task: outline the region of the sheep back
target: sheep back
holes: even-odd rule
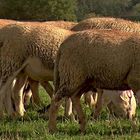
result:
[[[98,18],[92,18],[86,19],[80,22],[71,29],[74,31],[80,31],[90,29],[96,28],[97,29],[114,29],[123,31],[132,32],[140,32],[140,24],[135,22],[130,21],[118,18],[101,17],[100,17]]]

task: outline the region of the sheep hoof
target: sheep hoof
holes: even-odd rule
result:
[[[49,128],[49,132],[50,134],[54,134],[56,131],[56,129],[54,128]]]
[[[99,114],[94,113],[93,116],[93,120],[98,120],[99,118]]]
[[[86,134],[85,130],[83,130],[79,129],[79,132],[81,135],[85,135]]]
[[[50,105],[45,106],[44,108],[37,111],[39,114],[46,114],[44,113],[49,112]]]

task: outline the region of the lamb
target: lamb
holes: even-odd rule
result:
[[[90,91],[84,94],[85,102],[91,109],[92,112],[93,110],[93,118],[96,119],[98,118],[103,107],[108,107],[109,111],[111,114],[115,114],[115,116],[120,117],[128,118],[132,120],[135,116],[136,112],[136,100],[133,92],[131,91],[133,90],[116,91],[117,90],[101,90],[101,91],[98,88],[97,92],[92,92]],[[98,96],[99,92],[100,92],[102,91],[102,95],[99,100]],[[139,93],[136,93],[136,96],[138,100],[139,94]]]
[[[92,88],[106,89],[115,90],[126,90],[131,89],[136,93],[140,88],[140,72],[139,74],[140,69],[139,65],[140,53],[140,38],[138,33],[132,33],[124,32],[113,30],[97,30],[89,30],[78,32],[72,35],[65,40],[60,47],[58,51],[55,64],[54,75],[55,95],[52,100],[49,115],[49,131],[54,133],[56,126],[56,120],[57,112],[61,102],[61,99],[66,96],[71,97],[75,109],[76,109],[80,124],[80,128],[81,132],[85,132],[85,126],[86,122],[80,103],[80,97],[82,92],[88,91]]]
[[[1,97],[1,104],[2,104],[6,95],[5,92],[7,88],[13,79],[14,78],[18,76],[24,79],[23,72],[27,75],[32,79],[38,81],[51,81],[53,78],[53,71],[55,56],[58,49],[60,45],[63,41],[65,39],[72,34],[72,32],[67,30],[56,27],[49,25],[41,25],[37,27],[29,25],[16,24],[14,25],[10,25],[5,27],[0,30],[0,42],[2,42],[1,53],[1,64],[2,70],[1,77],[1,81],[0,85],[1,89],[0,93]],[[20,72],[17,72],[19,68],[21,68],[25,61],[27,61],[28,65],[24,67],[23,68]],[[22,110],[19,114],[24,114]],[[11,77],[12,80],[7,80]],[[14,77],[12,77],[12,76],[14,73]],[[6,109],[9,107],[5,107]],[[3,110],[2,107],[1,110]]]
[[[103,107],[107,107],[107,105],[111,114],[114,114],[119,117],[126,117],[132,120],[135,116],[136,112],[136,102],[134,94],[132,91],[133,90],[118,91],[106,90],[102,90],[102,95],[99,101],[98,100],[98,104],[96,104],[97,108],[95,111],[96,111],[94,115],[95,120],[99,115],[102,108]]]
[[[113,29],[122,31],[131,32],[140,32],[140,25],[139,23],[126,20],[118,18],[102,17],[98,17],[96,18],[92,18],[86,19],[80,22],[71,29],[73,31],[81,31],[91,29],[95,29],[93,28],[100,29],[110,29],[108,30]]]

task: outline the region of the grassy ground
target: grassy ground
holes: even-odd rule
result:
[[[86,114],[88,119],[88,123],[85,135],[81,135],[78,131],[79,126],[76,122],[72,122],[60,116],[63,114],[63,110],[61,108],[59,115],[57,129],[58,127],[58,132],[52,135],[48,133],[48,127],[47,129],[48,124],[48,120],[43,117],[44,116],[39,116],[35,109],[34,110],[30,107],[27,111],[26,115],[24,119],[11,120],[10,118],[6,118],[5,120],[1,120],[0,123],[0,140],[8,140],[6,139],[13,140],[20,140],[24,139],[31,140],[29,139],[40,140],[58,140],[56,139],[65,140],[89,140],[94,139],[94,140],[98,139],[99,140],[103,139],[106,140],[110,139],[123,140],[139,140],[140,138],[140,130],[139,126],[140,126],[139,122],[140,118],[140,109],[138,109],[137,117],[137,121],[136,124],[138,125],[133,126],[131,122],[127,120],[121,119],[112,119],[114,118],[109,119],[108,113],[105,111],[102,112],[101,116],[98,121],[94,121],[90,120],[90,111],[87,106],[86,108],[84,105],[84,110]],[[44,89],[40,89],[40,94],[45,105],[49,103],[47,96],[43,90]]]

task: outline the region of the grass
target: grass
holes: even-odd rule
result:
[[[106,110],[103,110],[103,111],[100,117],[97,121],[90,120],[90,112],[89,108],[84,106],[85,115],[86,113],[88,121],[88,122],[85,135],[80,134],[78,130],[79,126],[78,123],[69,121],[63,117],[61,117],[63,113],[63,111],[61,108],[59,115],[57,126],[58,129],[56,133],[52,135],[48,133],[48,120],[42,116],[39,116],[39,115],[34,108],[29,107],[25,116],[24,119],[20,119],[12,120],[10,118],[6,118],[6,119],[0,121],[0,140],[20,140],[24,139],[31,140],[29,139],[38,140],[58,140],[56,139],[65,140],[93,140],[91,139],[98,140],[102,140],[102,139],[106,140],[111,139],[118,140],[139,140],[140,138],[140,122],[139,124],[140,116],[140,110],[138,107],[137,114],[137,121],[135,126],[133,126],[131,122],[127,120],[122,119],[118,119],[110,118],[109,120],[108,114]],[[42,88],[40,90],[41,101],[42,100],[44,104],[49,104],[49,101],[50,102],[48,97]]]

